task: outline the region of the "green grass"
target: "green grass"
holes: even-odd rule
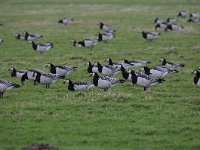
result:
[[[22,88],[12,90],[6,93],[4,98],[0,102],[0,150],[18,150],[22,147],[35,143],[47,143],[57,147],[61,150],[72,149],[139,149],[144,150],[167,149],[171,150],[180,149],[200,149],[200,145],[199,141],[200,137],[200,94],[199,89],[194,86],[192,73],[193,69],[199,67],[200,33],[199,25],[195,24],[188,24],[185,19],[180,19],[179,23],[185,26],[184,31],[176,32],[161,33],[160,38],[152,42],[145,41],[138,32],[140,30],[153,30],[154,26],[153,21],[156,16],[164,19],[168,17],[175,17],[180,10],[199,11],[200,0],[170,0],[166,1],[162,0],[144,0],[140,1],[136,0],[56,0],[45,0],[41,1],[21,0],[12,1],[6,0],[0,0],[0,22],[4,23],[4,26],[0,26],[0,38],[4,39],[5,43],[0,46],[0,77],[20,84],[20,79],[15,78],[11,78],[7,70],[11,65],[19,69],[24,69],[37,68],[45,71],[45,64],[51,62],[55,64],[65,64],[78,67],[76,72],[71,73],[68,78],[77,81],[81,80],[90,81],[91,79],[86,71],[85,63],[89,61],[98,61],[102,64],[108,56],[112,57],[115,61],[125,58],[130,59],[146,59],[152,61],[151,66],[158,64],[161,56],[165,57],[169,60],[184,63],[186,66],[177,74],[168,76],[165,83],[151,88],[144,92],[142,88],[138,87],[132,87],[132,84],[128,82],[110,89],[106,92],[100,89],[96,88],[90,91],[82,92],[69,92],[61,80],[57,82],[48,89],[41,85],[33,86],[33,83],[28,81]],[[97,24],[101,21],[110,24],[117,30],[117,35],[115,39],[107,43],[100,43],[92,50],[82,48],[78,49],[73,47],[70,41],[74,39],[79,40],[85,38],[94,36],[99,30]],[[30,43],[23,41],[19,41],[14,38],[15,34],[24,32],[25,31],[44,35],[44,37],[37,42],[53,42],[56,47],[44,54],[40,54],[33,51]],[[69,17],[74,18],[75,23],[68,26],[57,24],[58,18]]]

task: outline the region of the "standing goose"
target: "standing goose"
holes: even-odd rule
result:
[[[8,71],[10,71],[11,77],[20,77],[20,78],[28,71],[26,70],[16,70],[15,67],[11,67],[11,69],[10,67]]]
[[[17,88],[22,87],[20,85],[7,81],[3,79],[0,79],[0,99],[4,98],[3,97],[4,92],[5,92],[14,88]]]
[[[112,27],[107,24],[100,22],[99,24],[99,28],[104,31],[107,32],[112,33],[116,32],[115,31]]]
[[[28,41],[33,41],[43,37],[42,35],[36,34],[31,34],[27,32],[25,32],[25,40]]]
[[[47,63],[45,67],[50,69],[50,73],[57,74],[64,77],[65,76],[70,73],[76,70],[74,69],[78,67],[63,66],[61,65],[55,65],[51,63],[48,63],[48,65]]]
[[[109,65],[105,65],[103,66],[99,63],[97,61],[98,72],[99,72],[104,75],[109,76],[114,76],[112,75],[116,74],[120,72],[120,68],[116,67],[113,67]]]
[[[124,83],[124,80],[122,79],[114,78],[106,76],[100,77],[99,76],[97,73],[92,73],[91,76],[93,76],[93,84],[97,87],[104,89],[104,91],[105,91],[110,88],[114,86],[115,86],[120,83]]]
[[[148,87],[153,86],[159,83],[161,83],[166,80],[163,79],[153,78],[147,75],[142,74],[140,75],[135,75],[137,74],[133,71],[131,71],[132,77],[132,82],[134,87],[134,83],[135,84],[139,86],[144,87],[144,92]]]
[[[73,91],[74,91],[89,90],[95,86],[93,83],[89,82],[73,82],[69,79],[65,79],[67,80],[64,80],[64,84],[68,84],[68,90]]]
[[[94,72],[98,73],[99,72],[98,69],[96,62],[95,64],[93,64],[90,62],[88,62],[87,65],[88,65],[87,72],[90,73],[94,73]]]
[[[197,70],[195,70],[191,73],[195,75],[195,77],[193,79],[194,84],[198,87],[200,87],[200,71],[196,69]]]
[[[32,48],[36,51],[42,53],[46,52],[51,48],[53,48],[53,43],[42,43],[36,44],[33,40],[32,43]]]
[[[144,39],[151,41],[158,38],[160,34],[161,33],[155,32],[148,32],[142,31],[142,35]]]
[[[39,83],[46,86],[46,88],[50,88],[50,85],[56,81],[63,78],[61,77],[63,76],[57,75],[59,74],[55,74],[44,72],[34,72],[33,75],[34,78],[35,76],[35,80]]]
[[[74,40],[73,41],[73,46],[76,47],[81,48],[82,47],[86,47],[92,49],[93,49],[94,46],[97,45],[98,41],[95,39],[89,38],[91,39],[85,39],[82,41],[78,41],[78,42]]]
[[[66,26],[67,25],[71,24],[73,21],[73,19],[65,18],[58,20],[58,23],[63,24]]]
[[[160,62],[161,60],[161,65],[165,66],[170,69],[172,70],[176,70],[180,68],[186,66],[183,64],[172,62],[167,61],[164,57],[161,57]]]

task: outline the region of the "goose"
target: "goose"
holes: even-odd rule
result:
[[[161,33],[155,32],[148,32],[142,31],[142,35],[144,39],[151,41],[158,38],[160,34]]]
[[[120,83],[124,83],[125,80],[111,77],[106,76],[100,77],[99,76],[97,73],[93,73],[89,76],[93,76],[93,84],[97,87],[102,88],[100,89],[104,89],[104,91],[105,91],[114,86],[115,86]]]
[[[3,44],[4,40],[2,39],[0,39],[0,44]]]
[[[177,22],[176,19],[174,19],[169,17],[166,19],[166,23],[167,21],[170,25],[170,23],[175,24]]]
[[[65,18],[58,20],[58,23],[63,24],[66,26],[67,25],[71,24],[73,21],[73,19]]]
[[[137,74],[133,71],[131,71],[132,77],[132,82],[134,87],[134,83],[135,84],[139,86],[144,87],[144,92],[148,87],[153,86],[159,83],[161,83],[166,80],[162,79],[160,79],[151,77],[147,75],[142,74],[140,75],[135,75]]]
[[[196,12],[191,12],[190,15],[190,17],[195,18],[199,18],[200,17],[200,13],[198,12],[194,13]]]
[[[200,71],[196,69],[191,73],[195,75],[195,78],[194,76],[193,81],[196,86],[200,88]]]
[[[73,91],[74,91],[89,90],[94,87],[96,86],[91,82],[73,82],[69,79],[66,79],[66,81],[65,79],[63,83],[66,84],[68,84],[68,90]]]
[[[132,62],[128,61],[130,60],[124,59],[118,63],[123,66],[125,68],[129,68],[134,66],[135,65],[130,63]]]
[[[175,31],[184,29],[184,27],[180,25],[174,24],[169,24],[165,29],[165,31],[170,30]]]
[[[55,74],[44,72],[34,72],[32,77],[35,78],[36,81],[41,84],[46,86],[46,89],[51,87],[49,86],[56,81],[63,78],[63,77],[57,74]]]
[[[197,18],[190,17],[187,21],[190,23],[200,23],[200,20]]]
[[[108,65],[109,65],[115,68],[119,68],[120,69],[121,68],[121,64],[119,63],[113,62],[112,58],[110,57],[109,57],[104,61],[108,61]]]
[[[31,34],[27,32],[25,32],[25,40],[27,41],[31,41],[36,40],[43,37],[42,35],[36,34]]]
[[[96,34],[98,35],[98,41],[102,41],[106,42],[114,38],[114,35],[109,33],[103,32],[105,33],[100,33]]]
[[[169,24],[169,22],[163,22],[156,24],[155,29],[156,31],[158,27],[159,28],[160,28],[164,30],[165,32],[165,30]]]
[[[190,12],[188,11],[180,11],[177,16],[178,17],[188,17],[190,14]]]
[[[17,33],[15,36],[16,39],[21,40],[25,40],[25,35]]]
[[[112,27],[107,24],[100,22],[99,24],[99,28],[104,31],[107,32],[112,33],[116,32]]]
[[[1,91],[0,95],[0,99],[3,99],[3,96],[4,92],[8,91],[14,88],[18,88],[21,87],[21,86],[15,83],[13,83],[3,79],[0,79],[0,93]]]
[[[89,38],[91,39],[85,39],[81,41],[78,41],[78,42],[74,40],[73,41],[73,46],[80,48],[82,47],[86,47],[92,49],[96,44],[97,46],[98,41],[95,39]]]
[[[130,61],[126,60],[126,62],[127,62],[134,66],[141,67],[142,67],[152,62],[144,60],[135,59],[137,60],[132,60]]]
[[[167,61],[164,57],[161,57],[160,62],[161,60],[161,65],[165,66],[169,69],[174,70],[176,70],[180,68],[186,66],[183,64],[172,62]]]
[[[157,66],[155,66],[151,68],[144,66],[144,73],[152,77],[157,78],[163,78],[169,74],[176,72],[179,72],[176,70],[171,70],[165,67]]]
[[[76,70],[74,69],[78,67],[74,67],[59,65],[55,65],[51,63],[47,63],[45,67],[50,69],[50,73],[57,74],[64,77],[68,74]]]
[[[104,75],[109,76],[114,76],[112,75],[116,74],[120,72],[120,68],[116,67],[113,67],[109,65],[105,65],[103,66],[98,62],[97,61],[98,72]]]
[[[34,72],[43,72],[37,69],[29,69],[27,72],[22,75],[21,80],[21,84],[24,85],[25,80],[33,80],[34,82],[34,86],[36,83],[35,79],[37,78],[33,77]]]
[[[159,24],[165,21],[161,20],[157,17],[154,19],[154,23],[157,24]]]
[[[42,43],[36,44],[33,40],[32,43],[32,48],[37,52],[43,53],[48,51],[49,49],[54,47],[53,43]]]
[[[11,77],[20,77],[20,78],[28,71],[26,70],[16,70],[16,68],[15,67],[11,67],[11,69],[10,67],[8,71],[10,71]]]
[[[96,62],[95,64],[93,64],[90,62],[88,62],[87,65],[88,65],[87,72],[90,73],[94,73],[94,72],[98,73],[99,72],[98,69]]]

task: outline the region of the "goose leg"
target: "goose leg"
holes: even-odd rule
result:
[[[2,91],[0,94],[0,100],[2,97]]]
[[[144,87],[144,91],[146,91],[146,89],[148,88]]]

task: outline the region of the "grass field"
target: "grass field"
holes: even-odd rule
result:
[[[128,149],[146,150],[165,149],[173,150],[185,149],[200,150],[200,94],[199,89],[194,86],[192,71],[196,68],[200,67],[199,61],[200,53],[200,24],[188,24],[185,19],[179,19],[179,23],[185,27],[183,31],[162,33],[162,30],[160,38],[152,42],[146,42],[138,31],[143,30],[154,30],[154,26],[153,20],[157,17],[165,19],[168,17],[176,17],[177,13],[182,10],[188,10],[194,12],[199,11],[200,0],[170,0],[166,1],[162,0],[123,0],[41,0],[0,0],[0,23],[4,24],[0,29],[0,37],[5,41],[0,47],[0,78],[15,82],[20,84],[20,79],[10,77],[8,70],[11,66],[21,69],[37,68],[46,71],[45,64],[50,62],[56,64],[65,64],[71,66],[78,66],[77,70],[67,77],[75,81],[89,81],[93,79],[87,73],[85,64],[89,61],[94,62],[98,61],[105,64],[104,60],[109,56],[116,61],[123,59],[141,59],[148,60],[152,62],[149,66],[159,64],[160,57],[166,57],[167,60],[184,63],[185,67],[181,69],[179,73],[171,75],[166,77],[166,82],[151,88],[146,91],[139,87],[133,87],[131,83],[127,82],[106,91],[97,88],[84,92],[71,92],[67,90],[66,85],[59,81],[52,85],[50,89],[45,89],[45,86],[39,85],[33,86],[32,81],[27,81],[23,87],[5,93],[4,98],[0,100],[0,150],[18,150],[28,145],[35,143],[47,143],[59,148],[60,150],[73,149],[96,149],[117,149],[121,150]],[[80,40],[93,36],[100,31],[97,24],[101,21],[107,23],[114,27],[117,32],[116,38],[106,43],[100,43],[92,50],[85,48],[74,48],[70,40]],[[56,47],[43,54],[37,53],[31,49],[31,44],[25,41],[16,40],[14,37],[16,33],[22,33],[27,30],[31,33],[41,34],[45,36],[36,42],[53,42]],[[57,23],[58,20],[65,17],[74,18],[74,23],[68,26],[65,26]],[[121,77],[120,73],[117,77]]]

